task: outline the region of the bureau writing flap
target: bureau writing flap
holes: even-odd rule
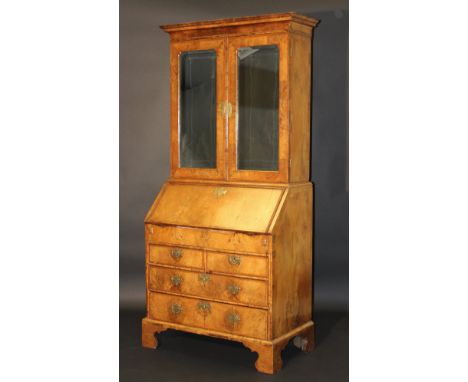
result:
[[[261,187],[218,185],[167,183],[163,188],[150,210],[145,220],[146,223],[163,224],[253,232],[263,233],[268,232],[269,227],[282,198],[285,187]]]

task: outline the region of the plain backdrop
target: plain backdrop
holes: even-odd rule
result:
[[[169,174],[169,36],[158,27],[163,24],[167,24],[279,12],[294,11],[321,20],[313,35],[312,72],[312,100],[311,179],[315,186],[314,298],[316,308],[346,310],[348,302],[348,55],[348,20],[347,1],[312,2],[295,0],[284,2],[239,0],[234,2],[223,2],[212,0],[190,1],[152,1],[120,1],[120,302],[122,308],[141,308],[145,305],[144,250],[144,216]]]

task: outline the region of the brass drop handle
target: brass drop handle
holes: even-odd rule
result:
[[[210,278],[209,274],[204,273],[200,273],[202,274],[199,274],[199,280],[202,284],[206,284],[210,279]]]
[[[172,275],[170,278],[171,284],[176,287],[180,286],[180,285],[182,281],[182,277],[178,275]]]
[[[200,301],[198,304],[198,309],[205,315],[211,313],[211,306],[209,302],[204,301]]]
[[[228,320],[229,324],[233,327],[239,324],[241,319],[240,320],[240,316],[237,313],[233,312],[232,312],[228,314]]]
[[[229,263],[232,265],[240,265],[241,261],[241,260],[240,256],[234,255],[229,255],[228,258]]]
[[[182,305],[180,304],[174,303],[173,305],[172,303],[170,309],[172,314],[177,315],[181,314],[183,311]]]
[[[227,288],[230,294],[234,296],[235,296],[239,293],[241,289],[240,286],[239,286],[235,284],[229,284]]]
[[[171,249],[170,253],[171,257],[175,260],[179,260],[182,256],[182,249],[176,248],[172,249]]]

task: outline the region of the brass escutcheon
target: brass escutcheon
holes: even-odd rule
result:
[[[200,275],[199,273],[199,280],[202,284],[206,284],[210,279],[210,275],[205,273],[201,273]]]
[[[239,286],[235,284],[229,284],[227,288],[230,294],[234,296],[235,296],[239,293],[241,289],[240,286]]]
[[[236,312],[232,312],[228,314],[228,321],[231,326],[234,327],[240,323],[240,317]]]
[[[179,260],[182,256],[182,249],[176,248],[172,248],[170,252],[171,257],[175,260]]]
[[[171,304],[170,310],[172,314],[177,315],[181,313],[182,313],[183,309],[181,304],[173,303],[175,304]]]
[[[230,118],[232,114],[232,105],[230,102],[226,101],[227,102],[223,102],[219,103],[219,110],[220,114],[225,115],[227,115],[228,118]]]
[[[198,309],[205,315],[211,313],[211,306],[209,302],[204,301],[200,301],[199,303],[198,301]]]
[[[225,188],[221,187],[218,187],[214,189],[213,192],[216,197],[218,197],[218,198],[223,196],[226,195],[227,191]]]
[[[172,275],[170,278],[171,284],[176,287],[180,286],[180,285],[182,281],[182,277],[178,275]]]
[[[234,255],[229,255],[228,258],[229,263],[232,265],[240,265],[241,260],[240,256]]]
[[[231,117],[232,113],[232,106],[230,102],[227,102],[226,107],[226,113],[229,119]]]

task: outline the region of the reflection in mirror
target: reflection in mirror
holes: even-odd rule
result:
[[[180,76],[179,143],[179,166],[187,168],[216,168],[216,52],[211,50],[182,52],[180,56]]]
[[[269,45],[267,46],[255,46],[239,48],[237,52],[238,68],[238,98],[237,103],[238,107],[237,124],[237,168],[242,170],[278,171],[278,130],[279,54],[277,45]]]

